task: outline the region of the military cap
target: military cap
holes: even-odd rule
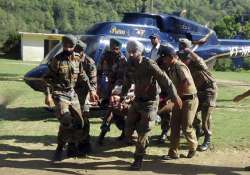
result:
[[[174,50],[175,49],[169,46],[165,46],[163,45],[159,48],[158,53],[158,54],[160,57],[171,56],[175,56],[176,55],[176,51]]]
[[[65,43],[72,45],[74,47],[76,45],[77,41],[76,37],[72,35],[65,35],[64,37],[63,35],[62,42],[63,44],[67,44]]]
[[[76,48],[84,52],[85,52],[86,48],[87,48],[87,44],[80,40],[78,40],[76,44]]]
[[[118,40],[114,38],[111,38],[110,41],[110,45],[115,46],[121,48],[122,44],[121,41]]]
[[[159,38],[159,34],[157,33],[152,33],[149,37],[149,39],[158,38]]]
[[[184,44],[187,46],[185,47],[191,48],[192,47],[192,43],[189,39],[185,38],[179,38],[179,42]]]

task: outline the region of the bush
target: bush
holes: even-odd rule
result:
[[[5,54],[5,56],[15,59],[20,59],[21,55],[20,56],[21,50],[20,52],[21,42],[21,38],[20,34],[19,34],[15,32],[16,33],[10,33],[7,40],[4,43],[2,48],[1,49]]]
[[[214,70],[219,71],[227,71],[231,70],[232,66],[232,62],[231,59],[219,59],[221,60],[217,60],[214,66]]]
[[[214,70],[219,71],[238,71],[236,72],[243,70],[250,70],[250,60],[249,58],[245,58],[244,61],[243,65],[241,67],[237,67],[233,62],[232,59],[227,59],[227,58],[225,59],[217,60],[214,66]]]

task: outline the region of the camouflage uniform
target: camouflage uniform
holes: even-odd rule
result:
[[[144,57],[141,63],[137,65],[133,65],[130,61],[128,64],[122,93],[124,96],[128,90],[133,82],[135,83],[135,99],[129,109],[125,127],[125,132],[126,136],[131,136],[135,129],[138,134],[138,140],[136,144],[135,159],[142,159],[145,153],[146,147],[148,144],[148,140],[149,132],[154,124],[154,122],[157,112],[159,101],[160,85],[162,89],[165,89],[165,91],[171,99],[177,99],[177,93],[175,88],[173,84],[166,74],[160,69],[154,61]]]
[[[88,92],[91,90],[96,90],[97,88],[97,72],[95,62],[93,59],[86,55],[84,55],[82,59],[81,57],[81,61],[80,63],[86,73],[88,77],[88,80],[82,81],[83,79],[81,78],[78,80],[75,88],[76,92],[78,95],[80,103],[82,109],[83,115],[88,112],[89,112],[89,104],[87,104],[88,100],[87,95],[88,97]],[[89,86],[90,83],[90,88]]]
[[[103,141],[106,134],[110,129],[111,123],[114,122],[118,129],[122,131],[121,136],[117,139],[122,140],[124,136],[125,121],[125,117],[127,114],[127,112],[121,111],[119,109],[115,109],[112,105],[109,105],[109,107],[105,116],[102,123],[101,128],[100,126],[101,131],[100,135],[98,139],[98,142],[101,146],[103,143]],[[120,57],[118,62],[117,63],[113,65],[113,67],[112,71],[115,76],[115,83],[111,86],[115,86],[114,87],[113,92],[115,88],[121,86],[122,84],[125,73],[125,65],[127,61],[125,57]],[[119,94],[115,94],[111,93],[111,95],[117,95]]]
[[[216,82],[214,78],[210,72],[209,73],[208,68],[207,66],[202,58],[198,57],[194,62],[193,59],[189,65],[188,65],[198,92],[199,104],[198,111],[201,111],[202,124],[202,128],[204,131],[205,137],[203,145],[200,146],[199,149],[204,151],[203,148],[207,149],[207,148],[210,143],[210,136],[212,135],[211,126],[211,114],[216,106],[217,88]],[[199,121],[197,122],[196,120],[196,123],[200,123]]]
[[[122,77],[118,77],[122,74],[117,74],[117,72],[121,67],[119,66],[121,61],[122,60],[126,60],[126,58],[121,54],[123,53],[119,52],[118,53],[111,50],[105,51],[101,58],[97,68],[98,78],[98,85],[102,84],[101,83],[102,78],[106,77],[108,79],[108,83],[107,92],[104,92],[105,94],[102,93],[101,96],[103,97],[104,101],[104,103],[108,104],[109,98],[111,94],[111,92],[114,87],[116,81]],[[110,41],[112,46],[112,44],[118,47],[122,46],[120,45],[122,44],[118,41],[114,39],[111,39]],[[100,94],[101,89],[99,88],[98,90]]]
[[[56,106],[56,115],[60,123],[57,141],[58,143],[57,150],[56,154],[59,153],[61,154],[63,146],[68,142],[78,143],[84,141],[87,136],[88,138],[89,128],[85,123],[86,120],[82,117],[81,108],[79,102],[78,97],[74,89],[76,83],[79,78],[82,78],[84,81],[89,79],[80,64],[80,55],[75,52],[71,53],[66,51],[63,51],[54,57],[48,64],[49,69],[47,74],[45,75],[44,79],[48,84],[47,91],[52,93],[52,97]]]

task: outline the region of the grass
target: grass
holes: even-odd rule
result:
[[[58,127],[58,123],[52,114],[44,110],[44,94],[34,91],[22,81],[19,80],[26,72],[36,66],[35,64],[25,63],[18,61],[0,59],[0,97],[6,97],[10,100],[8,104],[0,106],[0,137],[1,143],[9,143],[13,144],[18,143],[24,144],[29,143],[42,143],[46,145],[51,143],[55,143]],[[244,100],[240,103],[234,103],[231,101],[234,96],[243,92],[249,88],[245,86],[233,86],[229,84],[219,84],[218,106],[213,115],[213,143],[215,148],[222,149],[227,147],[231,148],[246,149],[250,147],[250,140],[249,127],[250,119],[249,112],[250,98]],[[250,72],[213,72],[216,78],[223,80],[243,81],[246,83],[250,84]],[[91,120],[91,135],[98,136],[101,119],[95,118]],[[120,132],[113,125],[108,136],[113,137],[118,136]],[[160,127],[156,126],[152,131],[152,135],[160,135]],[[150,152],[157,154],[159,151],[158,146],[154,144]],[[125,149],[130,151],[131,147]],[[184,138],[182,142],[186,142]],[[167,148],[164,145],[164,150]],[[124,148],[120,148],[122,151]]]

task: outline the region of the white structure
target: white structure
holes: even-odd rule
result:
[[[52,49],[54,45],[53,46],[53,42],[57,41],[61,41],[63,35],[61,34],[53,34],[39,33],[19,32],[21,35],[21,56],[23,61],[35,61],[39,62],[42,61],[45,55],[45,53]],[[45,45],[47,48],[46,52],[45,50]]]

